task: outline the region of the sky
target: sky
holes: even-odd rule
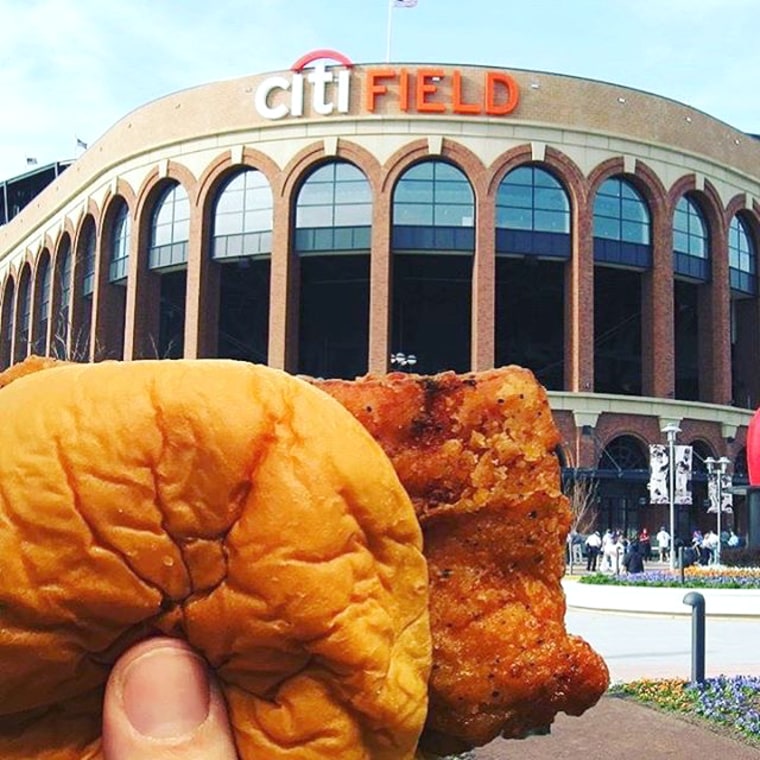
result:
[[[679,101],[750,133],[760,133],[760,40],[756,33],[760,0],[522,0],[418,0],[416,7],[389,10],[389,0],[0,0],[0,181],[33,169],[27,159],[36,159],[38,165],[75,158],[83,152],[77,140],[91,145],[121,118],[147,102],[196,85],[248,75],[288,69],[303,54],[321,47],[338,51],[356,63],[375,63],[387,60],[390,17],[390,59],[397,63],[472,64],[566,74],[632,87]]]

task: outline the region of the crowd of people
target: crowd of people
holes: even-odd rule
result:
[[[656,558],[663,562],[670,562],[671,536],[663,525],[653,538],[645,527],[638,533],[625,535],[624,531],[608,529],[602,534],[598,529],[584,538],[573,531],[568,538],[570,561],[580,564],[585,561],[587,572],[638,573],[644,571],[646,563]],[[695,529],[690,546],[685,546],[683,541],[676,537],[676,551],[684,547],[683,560],[686,565],[696,564],[705,565],[716,564],[718,556],[717,545],[733,547],[740,545],[740,540],[733,530],[722,531],[720,537],[709,529],[705,534]]]

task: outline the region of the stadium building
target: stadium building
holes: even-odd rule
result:
[[[684,104],[613,84],[539,72],[459,65],[401,64],[356,65],[339,52],[322,50],[303,56],[290,70],[207,84],[150,102],[125,116],[0,228],[0,366],[6,367],[33,353],[93,361],[115,358],[232,357],[314,376],[346,377],[387,371],[464,372],[514,363],[529,367],[546,387],[563,437],[560,452],[567,476],[593,475],[597,526],[655,531],[668,521],[668,506],[649,504],[649,444],[665,442],[664,426],[678,424],[677,444],[693,446],[692,504],[675,510],[679,536],[716,525],[707,511],[706,458],[728,457],[735,484],[746,483],[746,427],[760,399],[760,313],[757,254],[760,231],[760,141]],[[725,523],[747,532],[747,509],[737,496]]]

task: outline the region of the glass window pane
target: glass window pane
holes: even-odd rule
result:
[[[594,208],[594,214],[607,217],[618,217],[620,207],[617,199],[606,196],[598,195],[595,201]]]
[[[627,242],[648,245],[649,241],[648,227],[637,222],[625,221],[622,222],[622,239]]]
[[[549,172],[539,167],[533,167],[533,184],[537,187],[542,187],[561,188],[561,186],[557,179]]]
[[[502,184],[515,185],[523,185],[531,188],[534,184],[534,173],[532,167],[526,166],[522,166],[511,171],[503,180]]]
[[[435,202],[447,204],[455,203],[464,204],[472,204],[473,198],[472,192],[469,185],[458,182],[447,182],[436,182],[435,191]]]
[[[298,205],[305,205],[332,204],[333,200],[333,184],[307,182],[301,189],[298,196]]]
[[[536,210],[534,214],[534,228],[536,231],[559,232],[569,232],[569,221],[566,215],[562,213],[550,211]]]
[[[333,227],[333,222],[332,207],[327,208],[323,206],[314,206],[312,207],[297,207],[296,214],[296,228]]]
[[[393,220],[394,225],[406,225],[429,226],[433,226],[433,209],[432,205],[423,205],[394,203]]]
[[[226,189],[218,198],[216,206],[216,214],[240,212],[243,209],[244,195],[242,188],[240,189]]]
[[[503,227],[507,229],[530,230],[533,228],[533,215],[532,210],[515,208],[503,208],[502,212],[504,216],[504,223]]]
[[[372,210],[370,205],[366,204],[356,204],[336,207],[335,212],[335,226],[339,227],[346,226],[367,226],[371,225],[372,217]]]
[[[214,235],[219,236],[228,235],[242,232],[241,216],[238,214],[224,214],[222,215],[217,215],[214,226]]]
[[[674,250],[681,252],[688,252],[688,237],[685,233],[678,230],[674,230]]]
[[[243,232],[254,232],[272,230],[272,209],[254,209],[246,211],[244,215],[244,219]]]
[[[594,219],[594,236],[612,240],[620,240],[620,223],[618,219],[597,216]]]
[[[176,221],[173,227],[173,242],[185,242],[189,240],[189,231],[190,223],[188,218],[184,218]]]
[[[434,221],[435,226],[454,226],[459,227],[464,226],[473,227],[473,216],[472,209],[458,205],[448,205],[438,204],[435,206]]]
[[[311,173],[306,181],[308,183],[327,183],[332,184],[335,179],[335,163],[330,163],[320,167]]]
[[[461,171],[457,167],[442,161],[435,161],[430,162],[433,166],[434,171],[433,175],[437,184],[448,180],[459,181],[466,181],[466,179]]]
[[[365,182],[366,180],[362,171],[357,167],[347,162],[340,162],[332,165],[335,167],[335,180],[339,182],[348,181],[355,181],[359,180]]]
[[[622,191],[624,194],[624,188],[627,188],[627,185],[623,185],[620,180],[613,178],[609,178],[603,182],[598,191],[597,197],[604,196],[613,199],[620,199]]]
[[[408,202],[433,203],[433,183],[424,181],[414,181],[401,180],[397,185],[394,192],[394,202],[404,203]]]
[[[640,200],[634,200],[624,199],[622,202],[622,216],[627,219],[638,221],[644,223],[648,222],[648,214],[646,206]]]
[[[335,192],[335,200],[336,204],[347,203],[370,203],[372,199],[369,183],[365,180],[345,182],[336,185]]]
[[[434,162],[430,161],[425,161],[414,166],[407,170],[403,176],[405,179],[412,180],[432,180],[434,176],[433,166]]]
[[[567,199],[564,193],[553,188],[536,188],[534,195],[534,204],[536,209],[549,209],[566,210],[568,207]]]
[[[510,206],[529,209],[533,207],[533,193],[532,188],[520,185],[505,187],[502,185],[499,192],[498,204],[505,206]]]

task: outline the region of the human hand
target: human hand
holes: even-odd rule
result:
[[[112,671],[106,688],[103,716],[103,750],[105,760],[236,760],[237,756],[231,733],[224,700],[218,686],[209,676],[206,663],[182,640],[161,637],[144,641],[131,648],[118,660]]]

